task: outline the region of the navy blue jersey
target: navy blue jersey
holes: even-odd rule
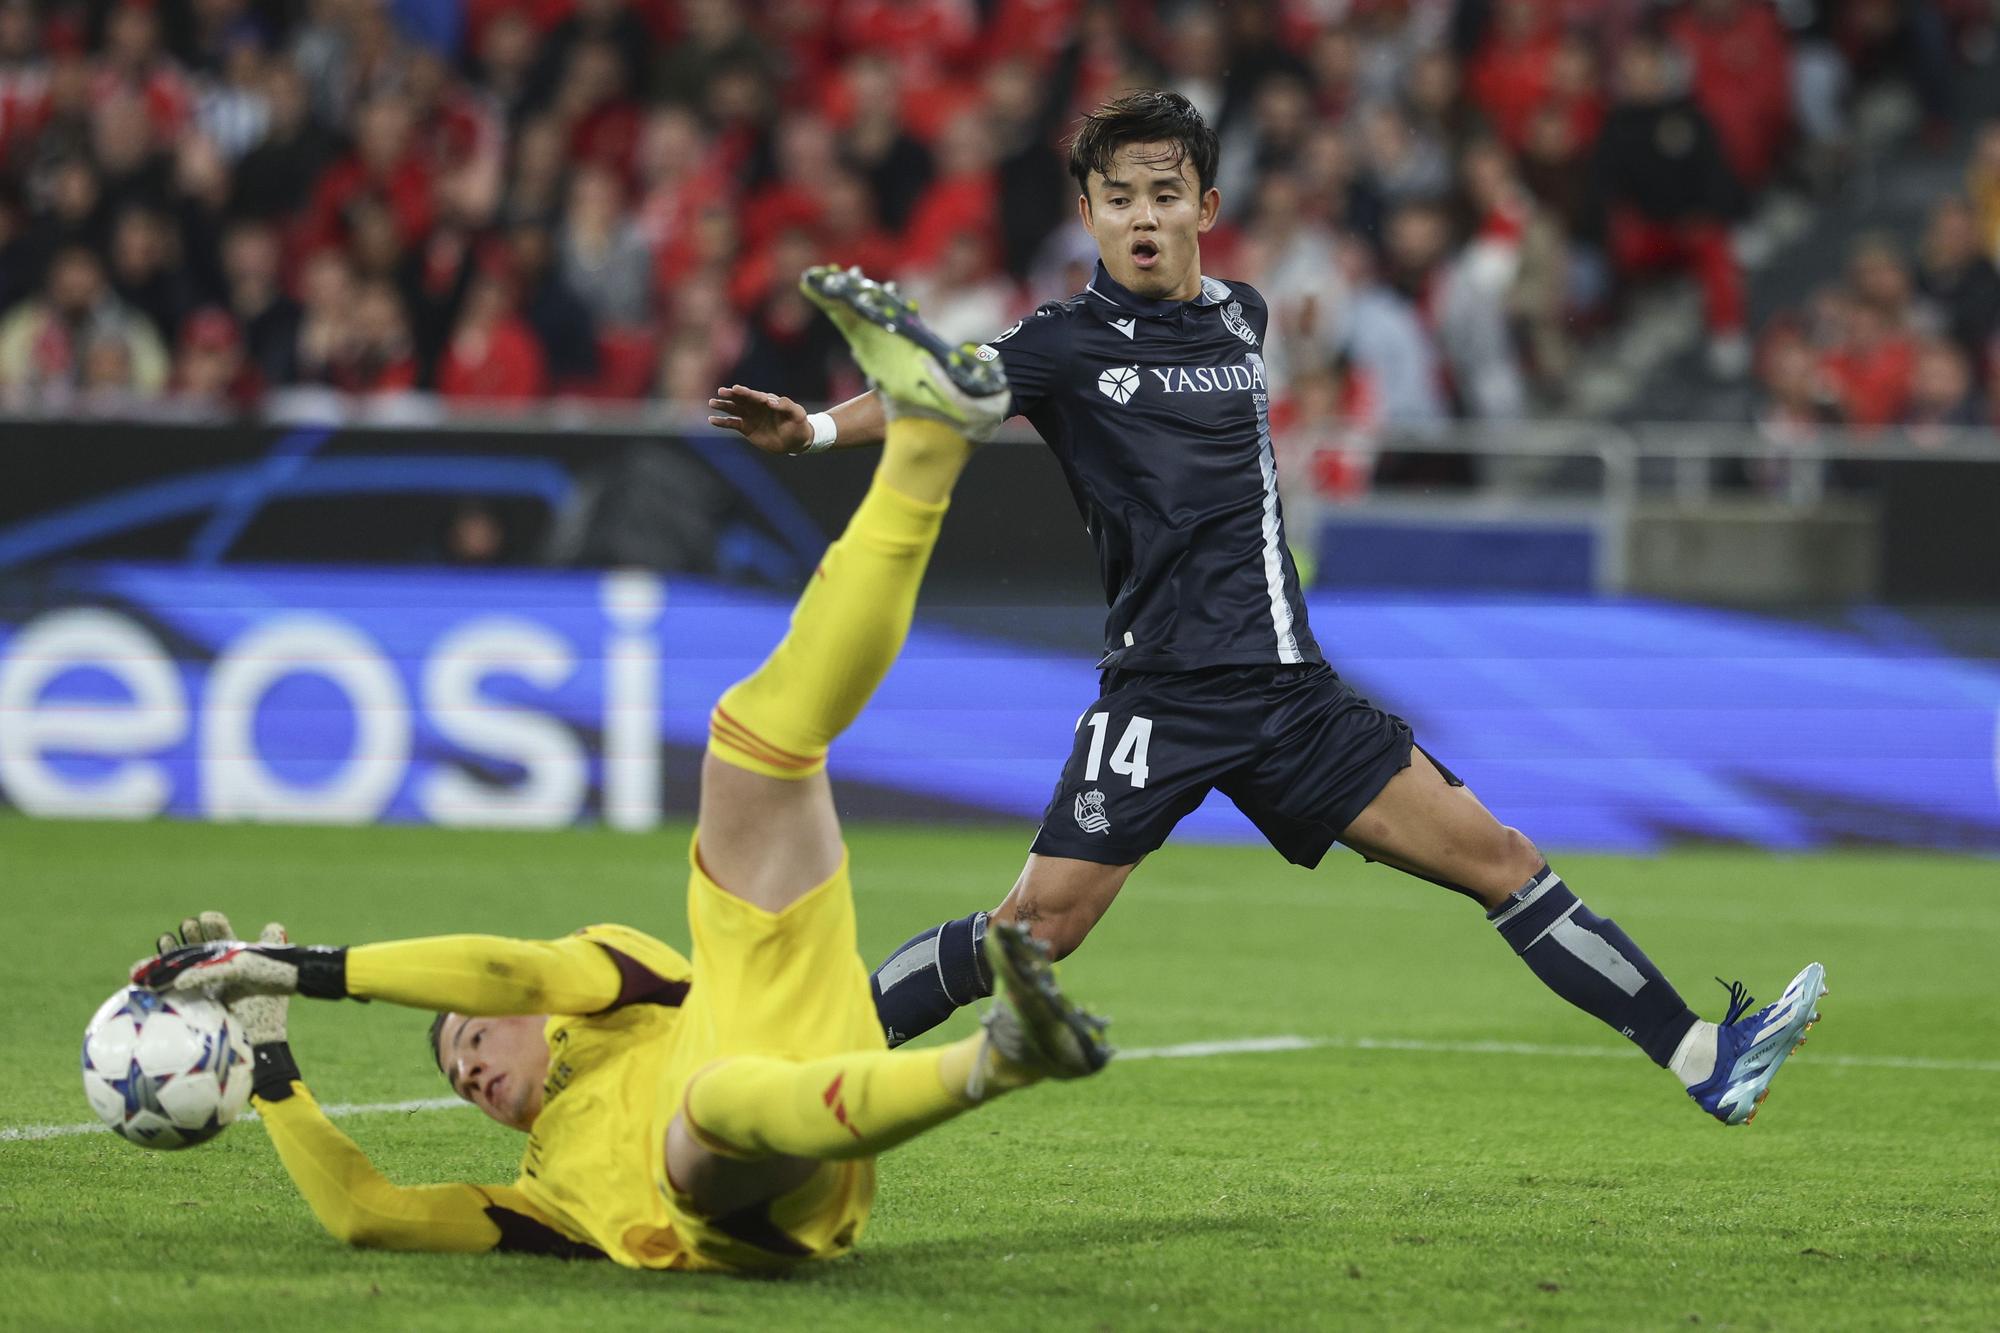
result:
[[[1100,263],[1087,290],[1065,301],[1049,303],[993,340],[1013,390],[1012,412],[1026,416],[1056,454],[1097,551],[1108,607],[1104,666],[1158,673],[1228,665],[1316,663],[1323,660],[1308,627],[1296,572],[1283,533],[1269,420],[1269,389],[1261,348],[1269,313],[1261,296],[1246,285],[1203,277],[1200,297],[1188,302],[1143,299],[1113,281]]]

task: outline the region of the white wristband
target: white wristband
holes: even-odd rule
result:
[[[837,440],[837,425],[829,412],[811,413],[807,418],[807,424],[812,428],[812,438],[799,452],[803,454],[815,453],[831,448]]]

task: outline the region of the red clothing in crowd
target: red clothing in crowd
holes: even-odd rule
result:
[[[143,102],[157,143],[164,148],[174,145],[189,122],[193,107],[193,91],[190,82],[177,66],[165,61],[157,61],[135,79],[129,79],[116,70],[103,67],[91,79],[91,102],[96,107],[124,90],[138,94]]]
[[[904,260],[905,249],[892,234],[874,228],[866,232],[837,238],[815,230],[816,262],[859,268],[868,274],[885,275],[896,273]],[[766,245],[744,251],[744,257],[732,268],[728,287],[731,303],[740,311],[752,310],[783,284],[789,284],[798,275],[778,273],[774,266],[775,246]]]
[[[1755,0],[1739,4],[1730,18],[1713,21],[1689,7],[1669,19],[1669,34],[1689,60],[1692,70],[1692,94],[1715,128],[1726,158],[1742,185],[1755,190],[1765,183],[1793,132],[1790,54],[1782,26],[1770,6]]]
[[[1001,0],[988,28],[987,55],[1001,58],[1022,57],[1040,67],[1057,57],[1072,35],[1077,17],[1082,7],[1081,0]]]
[[[524,14],[538,33],[547,35],[575,10],[574,0],[464,0],[465,50],[478,51],[486,27],[500,14],[511,11],[518,11]]]
[[[638,106],[630,100],[618,99],[602,103],[580,117],[570,129],[569,146],[571,162],[591,162],[603,165],[617,172],[629,185],[633,176],[632,169],[642,131],[642,117]]]
[[[1305,419],[1299,402],[1293,397],[1281,397],[1272,407],[1271,422],[1281,475],[1303,475],[1314,493],[1324,498],[1348,501],[1364,497],[1371,487],[1382,414],[1380,394],[1371,374],[1351,366],[1340,378],[1332,405],[1333,415]]]
[[[878,228],[845,236],[821,235],[819,239],[825,262],[844,267],[857,267],[870,274],[894,273],[902,259],[904,249],[893,235]]]
[[[358,394],[385,393],[412,390],[417,386],[418,370],[414,356],[404,354],[395,359],[377,364],[361,362],[335,364],[327,368],[326,380],[334,387],[346,392]]]
[[[431,171],[419,152],[409,152],[383,177],[375,177],[357,155],[350,154],[326,170],[318,182],[307,213],[305,251],[344,243],[347,235],[346,211],[355,201],[371,193],[381,197],[395,220],[398,237],[405,248],[416,248],[430,231],[434,214]]]
[[[745,200],[738,214],[744,251],[758,251],[766,247],[782,232],[790,228],[816,229],[821,217],[822,205],[817,189],[777,180],[755,191]]]
[[[1609,236],[1611,257],[1619,269],[1627,273],[1643,273],[1666,268],[1683,268],[1691,271],[1703,289],[1707,325],[1713,333],[1735,333],[1744,330],[1746,315],[1743,282],[1726,226],[1710,220],[1658,221],[1628,208],[1619,208],[1611,215]]]
[[[879,54],[895,62],[908,75],[927,77],[939,66],[954,68],[969,62],[979,49],[978,13],[970,0],[849,0],[838,8],[833,35],[845,52]]]
[[[1861,427],[1882,427],[1900,420],[1910,402],[1917,354],[1912,340],[1898,335],[1867,346],[1834,348],[1823,355],[1820,370],[1836,389],[1846,422]]]
[[[925,268],[937,264],[955,238],[966,232],[981,234],[997,249],[998,239],[995,228],[999,200],[996,178],[992,172],[978,172],[937,180],[920,197],[905,228],[902,267]]]
[[[1551,96],[1554,58],[1561,43],[1561,33],[1553,27],[1546,27],[1516,45],[1491,37],[1473,59],[1468,70],[1467,88],[1472,101],[1489,116],[1497,133],[1510,148],[1518,150],[1523,144],[1532,114]]]
[[[502,401],[524,401],[542,396],[547,389],[543,352],[533,332],[519,316],[508,315],[483,335],[463,332],[452,339],[437,369],[438,392],[450,398]]]
[[[982,52],[977,12],[970,0],[850,0],[838,9],[833,36],[841,49],[849,53],[868,53],[888,59],[897,66],[905,123],[911,134],[924,139],[932,138],[953,114],[978,97],[977,79],[952,79],[953,74],[973,68]]]
[[[16,145],[29,146],[42,129],[47,118],[49,76],[45,66],[29,65],[0,69],[0,168],[7,165]]]
[[[475,97],[463,86],[454,85],[416,127],[415,140],[419,151],[431,160],[434,170],[446,171],[476,159],[485,153],[502,151],[506,131],[490,105]]]

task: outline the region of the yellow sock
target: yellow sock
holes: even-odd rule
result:
[[[711,716],[710,750],[737,767],[780,779],[801,779],[823,769],[827,747],[858,715],[899,653],[913,616],[917,593],[953,487],[973,447],[948,426],[929,419],[909,418],[889,421],[883,456],[872,485],[840,539],[830,546],[795,609],[787,635],[756,672],[724,693]]]
[[[689,1086],[684,1107],[689,1128],[704,1145],[724,1155],[752,1159],[778,1155],[830,1160],[875,1156],[979,1104],[964,1090],[969,1053],[981,1043],[976,1035],[948,1046],[911,1051],[861,1051],[802,1063],[761,1056],[736,1056],[699,1073]]]
[[[974,445],[950,426],[934,419],[907,417],[887,421],[882,455],[875,480],[919,501],[940,502],[947,499],[970,457]]]

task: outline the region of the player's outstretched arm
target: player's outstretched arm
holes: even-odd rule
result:
[[[762,452],[790,455],[814,451],[815,425],[805,408],[790,398],[737,385],[719,388],[709,402],[709,425],[739,433]],[[829,409],[828,414],[834,437],[820,448],[844,448],[880,444],[886,436],[886,420],[880,400],[872,390]]]
[[[335,948],[211,937],[143,961],[133,969],[133,982],[153,989],[220,993],[228,1001],[259,995],[302,995],[310,998],[376,1000],[425,1009],[482,1015],[597,1012],[618,1004],[627,980],[611,951],[578,935],[545,942],[480,935],[453,935]]]
[[[448,1185],[400,1189],[382,1176],[360,1149],[331,1123],[304,1084],[288,1043],[288,996],[248,993],[233,999],[228,1008],[251,1042],[255,1061],[253,1104],[289,1175],[323,1226],[338,1239],[356,1245],[406,1250],[480,1252],[503,1247],[508,1238],[557,1233],[509,1188]],[[225,914],[209,911],[183,920],[177,932],[164,933],[156,943],[160,958],[216,944],[240,944]],[[260,933],[259,946],[277,948],[287,944],[284,928],[273,922]]]
[[[358,1147],[327,1118],[301,1080],[294,1077],[281,1087],[267,1087],[261,1074],[253,1103],[292,1181],[324,1228],[337,1239],[354,1246],[411,1251],[473,1253],[502,1248],[503,1230],[489,1210],[503,1207],[533,1217],[527,1204],[502,1187],[478,1187],[466,1184],[398,1187],[381,1174]]]

